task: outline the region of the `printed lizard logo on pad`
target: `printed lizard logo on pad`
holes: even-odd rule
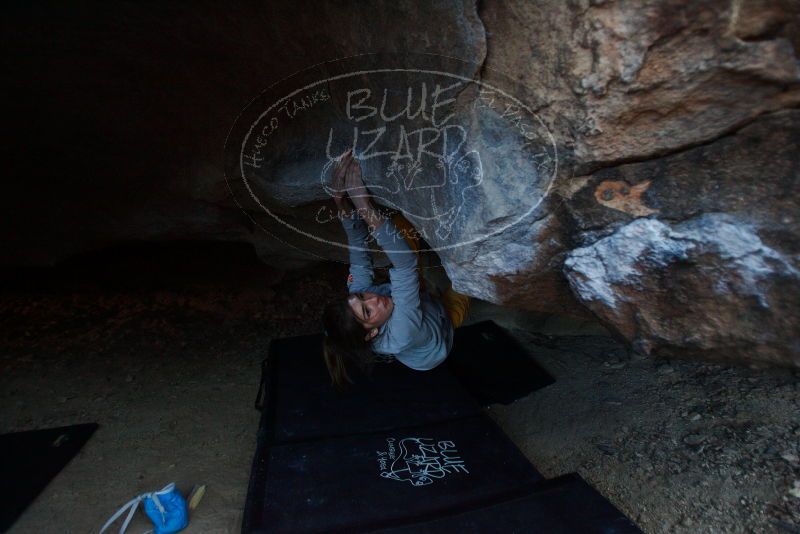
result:
[[[387,451],[377,451],[377,459],[381,477],[402,482],[407,482],[414,486],[424,486],[432,484],[435,480],[459,473],[470,474],[453,441],[437,441],[431,438],[421,438],[409,437],[398,440],[394,438],[387,438]]]

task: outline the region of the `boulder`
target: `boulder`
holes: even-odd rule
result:
[[[214,240],[250,243],[264,262],[286,269],[317,262],[348,259],[342,231],[330,215],[331,199],[324,178],[335,152],[346,148],[355,125],[361,134],[392,124],[382,142],[370,147],[367,136],[358,141],[368,184],[384,208],[403,211],[440,258],[457,291],[515,308],[598,318],[641,351],[657,355],[685,355],[798,365],[797,331],[798,207],[798,105],[800,101],[800,28],[797,0],[714,0],[430,2],[388,1],[368,5],[304,2],[224,6],[213,2],[143,7],[111,2],[100,9],[62,5],[14,7],[3,20],[9,79],[8,145],[4,266],[53,264],[78,253],[126,241]],[[440,94],[440,121],[431,113],[381,116],[379,102],[384,94],[394,105],[425,94],[431,107],[449,79],[462,83]],[[442,134],[450,124],[464,138],[450,150]],[[442,150],[423,150],[427,134],[436,135]],[[271,118],[280,116],[280,130],[267,141]],[[383,147],[384,153],[368,159],[364,153]]]
[[[800,112],[791,110],[767,115],[739,131],[712,143],[654,160],[605,169],[587,178],[584,186],[567,201],[573,228],[581,245],[568,252],[563,270],[576,296],[609,326],[643,352],[671,356],[694,354],[751,361],[800,365],[799,273],[800,229],[797,183],[799,158],[796,148],[800,142]]]
[[[565,273],[578,298],[642,352],[659,356],[684,357],[689,354],[800,366],[800,296],[795,289],[800,281],[800,272],[789,258],[764,244],[754,227],[737,218],[726,214],[708,213],[672,226],[654,218],[639,218],[589,246],[576,248],[569,253],[564,265]]]
[[[494,72],[511,73],[527,87],[525,97],[556,132],[560,142],[567,146],[577,174],[618,163],[655,157],[714,139],[736,129],[764,112],[795,106],[800,100],[800,67],[796,58],[800,39],[800,17],[796,1],[771,2],[747,0],[646,0],[639,2],[583,1],[567,2],[549,0],[538,2],[516,1],[483,3],[480,14],[487,31],[487,56],[483,79],[491,79]]]
[[[4,66],[10,74],[4,100],[7,131],[13,132],[4,146],[8,171],[3,211],[12,215],[1,231],[6,253],[0,259],[0,266],[51,265],[77,254],[132,240],[165,241],[179,239],[250,242],[265,262],[289,269],[330,258],[285,239],[281,241],[258,227],[238,206],[225,179],[225,141],[238,117],[251,101],[273,85],[321,62],[367,53],[388,52],[446,53],[479,64],[485,53],[484,31],[472,2],[377,1],[368,6],[306,0],[228,5],[203,0],[187,4],[141,6],[113,1],[101,5],[21,4],[8,11],[0,24],[4,38]]]

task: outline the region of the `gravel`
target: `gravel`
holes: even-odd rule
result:
[[[208,484],[208,491],[187,532],[238,532],[259,415],[252,407],[259,377],[259,365],[272,338],[318,331],[322,304],[343,290],[344,266],[334,266],[323,271],[200,283],[192,287],[128,291],[92,288],[17,292],[0,301],[0,427],[5,432],[97,420],[102,426],[73,462],[56,478],[10,532],[94,532],[117,507],[139,492],[154,489],[174,480],[187,491],[195,484]],[[549,478],[576,471],[647,532],[799,532],[800,519],[800,383],[797,372],[781,369],[759,370],[704,362],[653,360],[633,355],[596,325],[577,324],[572,332],[565,321],[544,321],[539,317],[476,302],[470,321],[491,317],[509,329],[535,359],[556,377],[555,383],[507,406],[497,405],[488,410],[535,466]],[[130,528],[140,532],[148,526],[142,520]],[[558,332],[546,327],[558,323]]]

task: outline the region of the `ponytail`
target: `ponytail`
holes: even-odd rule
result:
[[[342,389],[349,383],[353,383],[350,371],[355,368],[366,375],[370,374],[375,357],[370,344],[365,338],[367,331],[354,317],[346,298],[340,298],[330,303],[325,307],[322,319],[325,330],[323,342],[323,356],[334,386],[338,389]]]

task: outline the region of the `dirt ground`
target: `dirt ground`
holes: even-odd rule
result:
[[[194,484],[207,484],[207,492],[186,533],[239,533],[259,415],[253,406],[259,379],[259,367],[272,338],[320,331],[318,319],[323,302],[342,291],[344,266],[286,276],[254,266],[245,273],[216,272],[211,279],[180,275],[181,281],[93,283],[91,273],[43,289],[35,284],[7,289],[0,305],[0,433],[96,421],[101,427],[71,463],[49,485],[12,528],[10,533],[94,533],[117,508],[135,495],[175,482],[185,495]],[[489,411],[536,467],[549,478],[576,470],[647,532],[800,532],[800,376],[795,370],[762,370],[680,361],[654,361],[631,356],[597,325],[510,311],[484,303],[474,304],[470,321],[492,318],[509,329],[556,378],[556,383],[508,406],[492,406]],[[150,525],[140,513],[129,532],[144,532]]]

